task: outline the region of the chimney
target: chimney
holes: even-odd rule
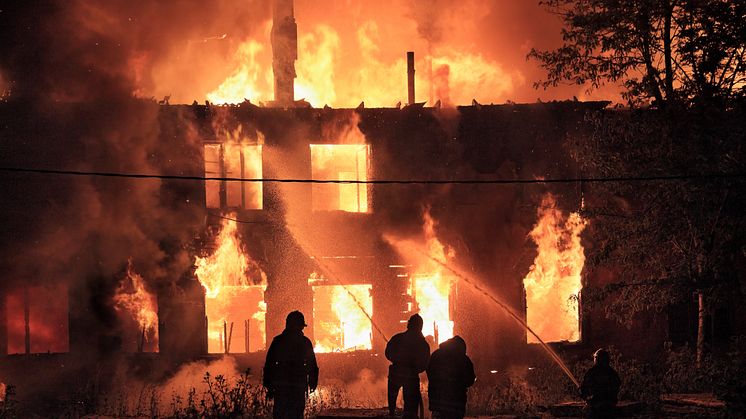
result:
[[[294,81],[296,77],[295,64],[297,57],[297,26],[294,16],[294,0],[273,0],[273,25],[271,35],[271,40],[273,51],[273,60],[275,105],[281,107],[288,107],[294,105]]]
[[[415,102],[415,69],[414,52],[410,50],[407,54],[408,88],[408,104],[412,106]]]

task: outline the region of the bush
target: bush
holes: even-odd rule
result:
[[[238,377],[235,384],[231,385],[224,376],[218,375],[213,379],[208,371],[202,380],[207,389],[198,397],[194,387],[189,392],[185,401],[180,396],[175,395],[172,402],[173,412],[171,416],[175,418],[212,418],[267,417],[271,410],[266,400],[266,391],[260,386],[252,385],[249,381],[248,371]]]

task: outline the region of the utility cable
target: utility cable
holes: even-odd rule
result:
[[[292,178],[254,178],[216,177],[181,175],[153,174],[117,172],[88,171],[11,167],[0,167],[0,172],[52,175],[98,177],[195,181],[213,181],[259,183],[299,183],[322,184],[371,184],[375,185],[408,184],[436,185],[455,184],[537,184],[590,183],[646,182],[665,181],[710,180],[741,179],[746,178],[746,172],[667,175],[629,176],[595,177],[580,177],[537,179],[384,179],[362,180],[335,180]]]

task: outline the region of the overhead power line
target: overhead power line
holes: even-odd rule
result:
[[[322,184],[371,184],[375,185],[418,184],[430,184],[435,185],[456,184],[553,184],[586,182],[591,183],[673,181],[701,180],[714,180],[746,178],[746,173],[716,173],[694,174],[634,176],[594,177],[580,177],[537,179],[384,179],[362,180],[334,180],[291,178],[252,178],[216,177],[181,175],[155,174],[91,171],[9,167],[0,167],[0,172],[70,176],[122,178],[197,181],[214,181],[264,183],[299,183]]]

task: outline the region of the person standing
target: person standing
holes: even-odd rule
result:
[[[303,417],[307,392],[314,392],[317,386],[319,370],[311,341],[303,333],[303,328],[307,327],[303,314],[299,311],[293,311],[287,315],[285,328],[283,332],[274,338],[267,353],[264,369],[263,385],[267,390],[267,398],[274,399],[273,418],[278,419],[298,419]]]
[[[418,418],[418,409],[422,401],[420,390],[419,374],[425,371],[430,357],[430,351],[428,343],[422,333],[423,320],[419,314],[413,314],[408,321],[406,331],[393,336],[386,346],[385,353],[387,359],[393,363],[389,366],[388,383],[388,401],[389,415],[394,416],[399,389],[403,387],[404,411],[404,418]]]
[[[587,418],[609,418],[614,417],[621,381],[618,374],[610,365],[610,357],[608,352],[604,349],[599,349],[594,354],[594,365],[588,370],[584,376],[580,389],[581,396],[587,402]]]
[[[468,388],[474,384],[476,378],[472,361],[466,354],[466,343],[460,336],[456,336],[440,344],[439,348],[432,354],[427,368],[428,384],[429,408],[434,419],[461,419],[465,416]]]

